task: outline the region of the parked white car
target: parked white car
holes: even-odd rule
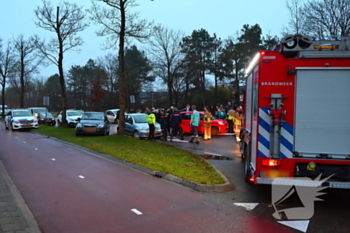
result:
[[[118,123],[118,119],[119,109],[110,109],[106,111],[106,114],[109,122],[114,123]]]
[[[28,109],[12,109],[12,110],[8,112],[5,118],[5,128],[7,129],[11,128],[14,131],[20,129],[33,129],[38,128],[38,122],[37,120]]]
[[[83,113],[81,110],[67,110],[66,113],[66,118],[69,126],[71,127],[75,127],[78,122],[77,119],[82,117]],[[62,111],[61,111],[58,116],[57,120],[59,124],[62,122]]]

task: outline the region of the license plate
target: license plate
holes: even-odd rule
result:
[[[95,132],[95,128],[85,128],[85,132],[88,133],[94,133]]]
[[[31,124],[24,124],[24,126],[31,126]]]
[[[47,122],[51,122],[51,120],[47,120]]]
[[[261,176],[265,178],[276,179],[274,178],[281,177],[288,177],[289,175],[290,174],[286,171],[282,170],[262,170],[262,174]]]

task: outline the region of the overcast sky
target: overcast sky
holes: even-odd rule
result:
[[[233,35],[242,28],[244,24],[254,25],[259,24],[262,29],[264,35],[269,34],[281,37],[282,26],[287,24],[289,17],[289,13],[286,7],[285,0],[156,0],[152,1],[148,0],[136,0],[140,5],[134,9],[140,12],[140,17],[162,25],[170,29],[184,31],[187,35],[191,34],[193,30],[206,29],[210,35],[215,34],[222,39],[226,39]],[[3,40],[4,45],[10,39],[23,34],[26,39],[32,35],[37,34],[44,38],[49,39],[55,35],[35,26],[34,22],[35,18],[34,10],[38,6],[42,6],[42,0],[1,0],[0,15],[0,26],[1,32],[0,36]],[[73,52],[66,53],[64,59],[64,68],[66,72],[73,65],[85,65],[89,58],[96,59],[110,53],[117,53],[117,51],[109,50],[102,50],[100,45],[103,43],[103,38],[97,37],[95,31],[97,26],[91,26],[80,34],[83,38],[85,42],[81,49],[81,53]],[[41,68],[41,75],[45,78],[57,72],[57,67],[51,65],[46,68]],[[86,9],[90,8],[91,3],[90,0],[68,0],[82,6]],[[61,0],[51,0],[55,7]]]

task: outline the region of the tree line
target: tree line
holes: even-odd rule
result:
[[[0,71],[2,90],[2,102],[12,107],[42,106],[42,96],[46,95],[50,96],[50,108],[58,111],[73,108],[88,110],[104,110],[110,108],[120,108],[122,113],[129,107],[141,108],[155,103],[160,106],[195,104],[201,106],[223,103],[234,98],[239,103],[240,87],[245,83],[243,71],[252,56],[259,50],[272,50],[279,44],[279,37],[272,35],[263,35],[259,24],[251,25],[246,24],[230,38],[222,39],[215,34],[211,34],[203,28],[194,31],[189,35],[140,19],[138,13],[131,13],[130,9],[138,5],[136,0],[93,0],[91,8],[86,11],[75,3],[64,2],[55,8],[49,0],[42,0],[42,5],[34,9],[35,23],[38,27],[51,32],[54,36],[48,42],[35,35],[27,39],[22,35],[5,43],[0,39]],[[318,39],[327,39],[349,35],[350,25],[349,0],[320,0],[308,1],[295,0],[285,2],[290,12],[290,21],[281,34],[304,33]],[[79,33],[87,28],[92,23],[101,26],[96,35],[106,38],[105,49],[113,49],[117,52],[105,56],[87,60],[85,66],[73,66],[64,71],[63,64],[64,54],[70,50],[78,49],[84,43]],[[45,80],[35,77],[40,72],[39,67],[50,63],[57,65],[58,72]],[[144,48],[140,48],[136,44],[125,47],[125,40],[137,39],[143,43]],[[129,96],[134,96],[136,103],[131,103]],[[120,119],[122,125],[124,119]]]

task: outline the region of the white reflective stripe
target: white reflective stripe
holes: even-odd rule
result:
[[[270,132],[266,131],[264,128],[259,125],[259,131],[260,135],[264,137],[267,141],[270,141]]]
[[[280,149],[281,153],[282,153],[289,158],[293,158],[293,155],[290,150],[288,150],[281,142],[280,147]]]
[[[292,144],[294,143],[292,143],[294,139],[292,135],[286,130],[284,130],[286,129],[282,127],[281,130],[281,134],[286,140]]]
[[[270,152],[269,148],[267,148],[262,144],[259,142],[258,145],[259,151],[264,155],[267,157],[270,157]]]

